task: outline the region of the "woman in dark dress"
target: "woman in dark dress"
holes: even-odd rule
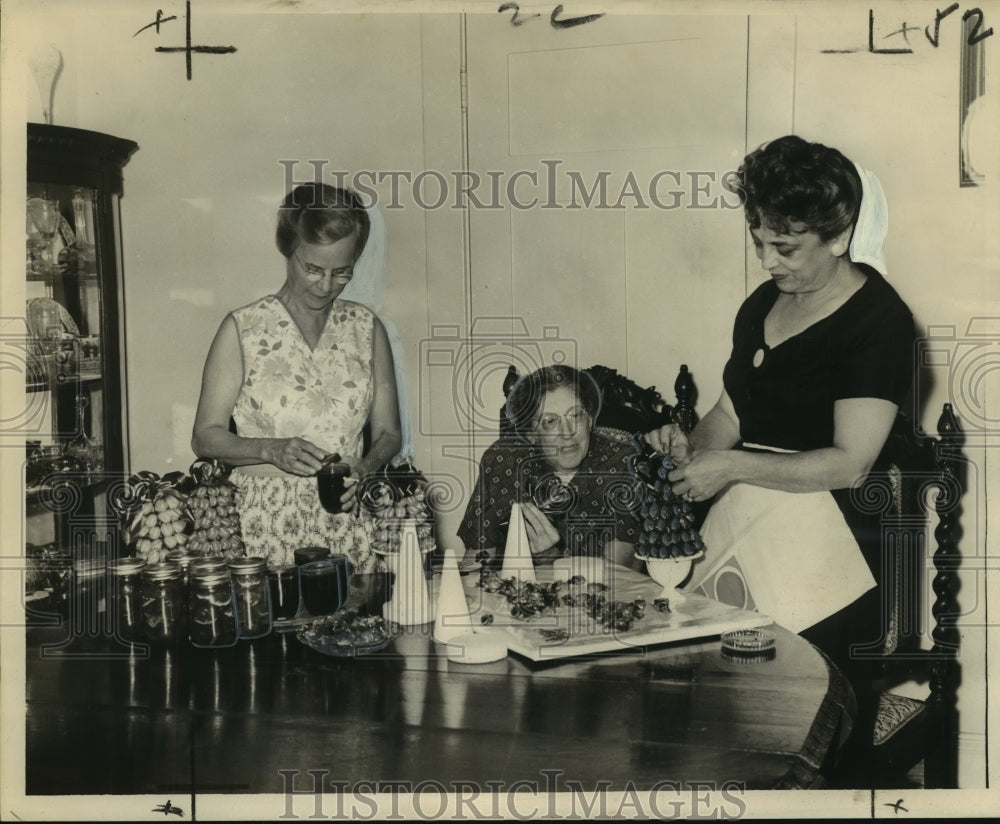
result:
[[[886,226],[884,197],[876,178],[832,148],[787,135],[749,154],[742,165],[746,219],[759,260],[771,278],[749,295],[735,318],[732,353],[724,371],[724,392],[687,439],[675,426],[651,434],[650,439],[679,463],[669,477],[676,492],[698,502],[716,497],[702,530],[707,550],[688,586],[723,600],[759,609],[815,643],[852,678],[861,676],[849,647],[881,639],[878,585],[880,568],[879,523],[850,504],[850,489],[862,482],[875,463],[912,385],[914,326],[910,311],[886,280],[881,246]]]

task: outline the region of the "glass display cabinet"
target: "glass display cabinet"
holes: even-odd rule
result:
[[[132,141],[80,129],[28,123],[27,138],[26,248],[25,252],[27,347],[25,386],[27,403],[35,410],[35,423],[26,438],[25,487],[25,522],[29,576],[52,565],[32,563],[42,555],[56,554],[71,563],[108,542],[110,521],[106,499],[109,485],[127,474],[127,433],[124,410],[126,398],[122,301],[122,260],[119,201],[123,193],[123,168],[138,147]]]

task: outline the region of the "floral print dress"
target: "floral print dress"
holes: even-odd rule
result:
[[[363,305],[336,299],[315,349],[311,349],[287,310],[273,294],[232,312],[238,331],[243,359],[243,383],[232,414],[240,436],[252,438],[303,437],[328,452],[361,455],[364,431],[374,394],[373,377],[374,314]],[[372,571],[376,560],[371,548],[372,524],[367,515],[329,514],[320,505],[315,478],[288,474],[269,466],[237,468],[233,473],[243,537],[248,555],[265,557],[270,564],[293,563],[294,549],[305,546],[328,546],[333,554],[346,554],[359,572]]]

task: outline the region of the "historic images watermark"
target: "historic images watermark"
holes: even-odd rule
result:
[[[278,771],[284,786],[284,805],[278,820],[492,820],[511,819],[523,821],[534,819],[561,820],[624,818],[678,820],[691,818],[741,820],[747,812],[744,782],[682,781],[662,780],[643,788],[630,781],[623,787],[614,787],[610,781],[599,781],[586,787],[580,780],[565,779],[562,769],[541,769],[538,779],[526,779],[513,782],[495,781],[391,781],[375,779],[353,782],[329,779],[330,772],[324,769]]]
[[[962,429],[966,447],[991,447],[1000,444],[1000,330],[1000,317],[974,316],[968,320],[963,334],[957,326],[931,325],[918,340],[914,365],[914,386],[918,399],[928,395],[938,386],[944,387],[947,400],[953,407]]]
[[[561,159],[540,159],[538,167],[512,171],[488,170],[481,173],[473,170],[363,170],[352,172],[327,168],[329,161],[325,159],[281,159],[284,192],[306,182],[326,183],[355,191],[367,205],[378,205],[388,210],[416,207],[427,210],[471,208],[481,210],[639,209],[672,211],[682,208],[701,210],[742,208],[744,199],[740,176],[737,171],[659,169],[647,174],[629,170],[623,174],[609,170],[585,171],[568,168]]]

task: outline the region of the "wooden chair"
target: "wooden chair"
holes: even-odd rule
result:
[[[870,667],[872,695],[868,698],[876,710],[871,730],[858,730],[865,738],[832,784],[881,788],[907,786],[906,773],[923,760],[925,788],[957,788],[957,688],[961,677],[959,660],[960,634],[956,625],[960,527],[960,503],[965,484],[965,466],[961,450],[964,438],[950,404],[945,404],[938,423],[939,438],[916,434],[913,424],[901,417],[890,436],[881,461],[858,492],[858,500],[878,505],[882,509],[883,635],[876,643],[852,648],[852,656]],[[927,594],[921,588],[927,555],[928,493],[936,488],[933,562],[932,649],[921,648]],[[928,682],[928,697],[922,701],[889,692],[902,681]]]
[[[673,406],[666,403],[654,386],[643,388],[614,369],[599,364],[582,370],[594,378],[602,394],[602,405],[595,425],[606,430],[613,430],[628,436],[649,431],[668,423],[678,423],[685,432],[690,432],[698,421],[694,411],[695,387],[687,365],[681,365],[674,387],[677,403]],[[519,376],[515,366],[511,365],[503,384],[504,398],[508,397]],[[505,404],[500,413],[500,436],[514,435],[513,423],[507,417]]]

